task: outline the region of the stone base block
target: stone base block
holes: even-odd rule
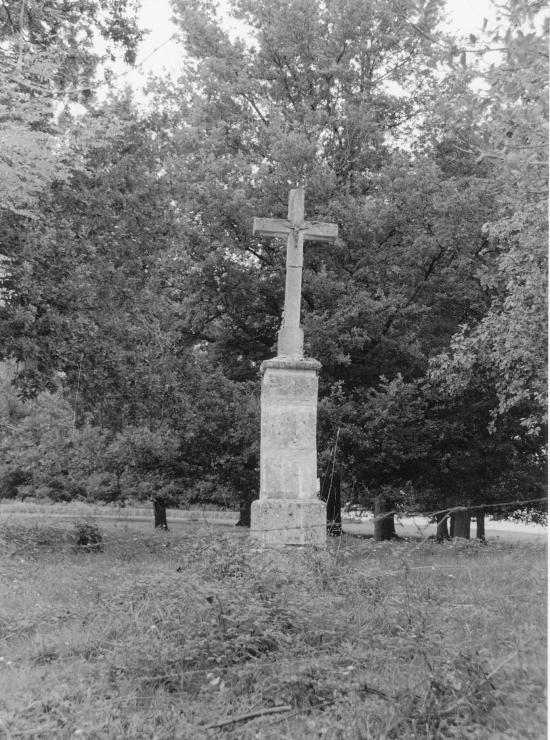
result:
[[[326,546],[326,503],[316,499],[260,499],[253,502],[251,508],[251,538],[266,546],[303,545],[322,547]]]

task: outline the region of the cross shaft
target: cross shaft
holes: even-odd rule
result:
[[[300,188],[289,191],[288,219],[254,218],[253,227],[254,234],[272,237],[287,237],[287,246],[285,300],[282,326],[278,336],[278,356],[303,357],[303,332],[300,326],[301,287],[303,263],[303,244],[305,240],[331,242],[337,237],[339,227],[335,224],[304,220],[304,189]]]

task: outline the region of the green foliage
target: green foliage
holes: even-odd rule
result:
[[[437,159],[431,149],[403,147],[414,127],[432,115],[435,70],[440,58],[436,29],[437,7],[431,3],[420,19],[414,7],[355,3],[304,4],[285,2],[275,12],[265,4],[235,3],[235,14],[255,31],[255,46],[229,40],[208,4],[178,5],[188,51],[195,59],[188,79],[194,90],[182,119],[175,118],[180,157],[174,162],[173,182],[186,206],[181,210],[195,263],[193,278],[182,285],[183,301],[193,309],[191,331],[209,343],[209,350],[235,377],[250,376],[270,351],[281,316],[284,252],[279,243],[252,238],[249,227],[253,215],[285,216],[287,187],[306,183],[308,215],[339,223],[340,238],[334,246],[306,248],[303,294],[303,317],[307,352],[321,360],[320,446],[322,453],[332,445],[338,428],[342,431],[341,453],[348,483],[356,491],[390,484],[405,486],[427,458],[436,458],[444,444],[434,444],[437,434],[418,440],[412,423],[419,409],[412,390],[400,409],[412,421],[409,432],[396,422],[386,437],[380,427],[399,417],[397,409],[383,410],[390,397],[381,377],[395,378],[400,372],[407,383],[425,374],[430,357],[444,349],[460,325],[483,315],[491,303],[480,281],[485,239],[482,228],[494,212],[496,192],[490,167],[473,159],[457,168],[441,150]],[[389,80],[411,93],[403,97],[390,93]],[[374,460],[372,445],[364,439],[378,438]],[[406,54],[414,61],[403,65]]]
[[[481,292],[474,278],[480,228],[491,212],[491,190],[486,180],[449,178],[430,160],[391,150],[407,136],[407,126],[425,112],[439,50],[413,27],[418,22],[433,32],[438,13],[435,2],[419,9],[409,5],[282,2],[275,13],[271,5],[235,3],[234,14],[252,28],[257,42],[251,47],[228,38],[208,4],[178,6],[188,52],[196,59],[186,82],[194,90],[186,110],[174,119],[178,155],[171,164],[173,186],[183,204],[181,213],[195,265],[193,275],[181,282],[182,299],[188,310],[189,331],[207,342],[234,377],[251,376],[271,349],[281,317],[284,256],[280,243],[251,237],[252,215],[285,216],[288,186],[306,183],[308,215],[338,222],[342,239],[334,246],[307,248],[304,275],[304,322],[308,352],[322,360],[325,380],[373,386],[381,374],[419,375],[425,368],[428,355],[443,347],[461,320],[480,311]],[[410,95],[389,94],[388,83],[402,85]]]
[[[103,550],[103,538],[99,528],[93,521],[84,521],[75,523],[74,531],[75,547],[76,551],[95,552],[99,552]]]
[[[488,421],[494,400],[487,392],[487,385],[481,378],[476,386],[472,382],[460,395],[423,380],[408,382],[399,376],[391,381],[385,381],[379,390],[371,390],[366,397],[356,396],[344,405],[338,396],[323,401],[320,411],[321,423],[326,424],[338,412],[340,454],[351,486],[351,497],[372,505],[372,495],[382,492],[390,493],[398,509],[432,511],[454,505],[485,506],[487,512],[504,512],[518,508],[534,519],[547,509],[543,502],[529,507],[513,506],[509,509],[499,507],[499,502],[544,498],[547,457],[533,438],[515,434],[518,419],[510,416],[495,430],[489,428]]]
[[[33,0],[6,0],[0,8],[0,40],[2,44],[2,60],[0,66],[0,133],[2,148],[0,155],[0,208],[4,219],[14,215],[37,218],[41,215],[38,198],[43,191],[56,181],[67,181],[75,170],[83,170],[82,154],[99,138],[106,135],[109,127],[90,118],[84,127],[73,119],[74,103],[81,110],[90,105],[96,83],[95,75],[98,67],[110,57],[114,59],[115,49],[122,49],[127,61],[134,61],[136,46],[142,35],[134,23],[135,7],[131,0],[101,2],[86,0],[77,3],[53,2],[44,3]],[[103,42],[105,54],[98,53],[99,39]]]
[[[188,61],[178,83],[151,82],[155,111],[141,114],[123,93],[78,122],[66,106],[77,100],[91,107],[90,83],[100,61],[92,44],[97,33],[131,53],[139,36],[125,3],[107,4],[101,16],[89,0],[74,27],[55,3],[42,7],[28,0],[0,13],[8,57],[0,72],[19,95],[20,110],[4,120],[12,144],[20,126],[29,136],[4,179],[12,192],[3,216],[0,333],[2,356],[16,361],[18,397],[9,392],[2,430],[4,495],[24,495],[31,490],[61,499],[80,495],[101,500],[160,497],[168,501],[227,500],[256,490],[259,439],[258,372],[261,361],[272,354],[283,305],[284,245],[251,234],[252,216],[286,216],[288,188],[306,185],[306,217],[338,223],[340,237],[334,245],[307,245],[303,279],[303,316],[307,352],[322,362],[318,447],[324,465],[340,428],[340,461],[348,491],[368,497],[391,487],[405,503],[435,509],[443,502],[496,501],[543,492],[545,367],[546,175],[539,156],[546,145],[545,48],[547,30],[520,1],[509,3],[510,28],[472,42],[481,53],[479,65],[437,30],[443,3],[278,0],[269,3],[234,0],[228,9],[247,40],[227,31],[210,0],[173,3]],[[58,141],[56,168],[40,159],[30,180],[25,157],[48,151]],[[495,42],[506,50],[491,66],[484,62],[486,45]],[[53,125],[49,105],[62,98],[65,107]],[[13,68],[37,88],[27,109],[31,88],[12,78]],[[34,78],[47,62],[51,83]]]
[[[462,85],[476,76],[482,87],[476,94],[477,115],[469,142],[461,144],[479,161],[490,161],[495,184],[495,209],[483,228],[486,239],[483,251],[486,257],[478,276],[491,300],[489,308],[479,320],[466,322],[453,338],[449,350],[434,360],[431,371],[438,380],[444,379],[458,394],[481,373],[494,390],[496,401],[492,409],[492,426],[506,423],[506,417],[519,416],[518,433],[544,438],[547,424],[546,396],[547,392],[547,224],[548,74],[548,18],[543,16],[543,6],[510,1],[501,8],[501,26],[487,33],[487,39],[479,40],[482,61],[487,44],[503,46],[502,63],[468,68],[462,74]]]
[[[2,484],[2,496],[9,497],[30,495],[30,491],[59,500],[73,497],[63,493],[62,479],[67,475],[66,466],[71,455],[70,434],[72,423],[71,409],[59,394],[44,393],[37,397],[31,404],[27,405],[18,400],[11,382],[13,376],[14,368],[8,365],[3,365],[2,396],[4,400],[1,411],[0,445],[2,452],[0,467],[0,477]]]
[[[198,501],[213,501],[227,506],[235,502],[243,491],[254,491],[257,487],[259,404],[251,386],[233,384],[220,373],[204,371],[199,357],[194,376],[189,377],[188,386],[180,392],[177,406],[170,407],[162,424],[127,426],[119,432],[93,424],[91,415],[81,425],[76,425],[74,410],[64,397],[62,385],[54,394],[46,391],[27,401],[20,401],[11,382],[15,371],[6,365],[2,394],[5,404],[0,417],[0,448],[2,455],[0,466],[0,496],[7,498],[33,496],[63,501],[81,498],[93,501],[122,501],[128,497],[149,500],[157,495],[175,507]]]
[[[63,372],[78,398],[78,412],[94,410],[94,418],[107,427],[125,426],[152,412],[146,401],[162,406],[162,398],[169,404],[173,380],[162,356],[175,340],[175,327],[166,325],[166,312],[173,309],[167,289],[162,298],[156,294],[166,273],[155,268],[170,229],[170,212],[163,180],[157,179],[156,150],[146,132],[141,132],[131,105],[123,101],[112,111],[128,130],[124,138],[112,140],[87,157],[88,172],[74,177],[71,186],[58,185],[44,201],[44,218],[17,231],[17,240],[5,233],[0,243],[10,267],[1,278],[6,301],[1,307],[3,352],[19,361],[18,386],[27,397],[45,389],[53,390],[56,373]]]

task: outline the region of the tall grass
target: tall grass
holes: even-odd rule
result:
[[[146,533],[140,528],[101,523],[103,552],[75,552],[74,524],[32,525],[12,517],[0,525],[2,591],[0,595],[0,737],[69,738],[273,738],[321,738],[351,740],[370,738],[545,738],[546,604],[545,549],[538,545],[414,542],[380,543],[348,537],[330,543],[328,551],[298,550],[273,551],[256,548],[241,532],[187,527],[168,532]]]

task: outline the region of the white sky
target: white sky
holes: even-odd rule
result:
[[[139,25],[143,28],[150,29],[150,33],[146,35],[139,48],[137,58],[138,70],[125,71],[121,81],[132,84],[138,94],[150,72],[157,74],[167,72],[175,76],[179,73],[182,59],[182,50],[175,40],[169,40],[176,28],[171,21],[172,11],[168,0],[142,0],[139,15]],[[490,22],[495,18],[495,10],[490,0],[447,0],[447,11],[449,18],[449,26],[461,34],[477,33],[482,27],[484,18],[488,18]]]

